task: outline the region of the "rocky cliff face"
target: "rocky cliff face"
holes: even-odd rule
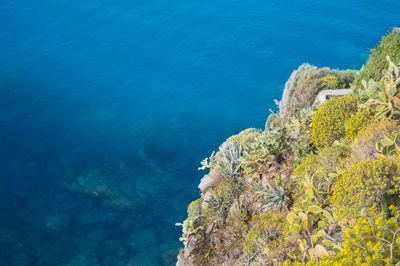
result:
[[[400,187],[400,139],[399,135],[400,103],[400,60],[394,62],[388,57],[382,79],[356,84],[350,95],[333,97],[318,106],[312,106],[316,96],[322,90],[347,88],[354,79],[355,71],[340,71],[303,64],[293,72],[286,83],[278,113],[270,116],[265,130],[247,129],[227,139],[216,152],[202,162],[199,169],[207,171],[200,183],[201,197],[188,205],[188,218],[182,223],[184,248],[179,253],[177,265],[317,265],[394,265],[400,261]],[[398,30],[394,30],[388,37],[384,37],[381,43],[371,56],[374,60],[361,71],[360,76],[374,73],[376,68],[381,69],[381,55],[387,52],[394,58],[400,58],[400,50],[397,46],[400,36]]]
[[[322,90],[348,88],[355,77],[356,72],[352,70],[343,70],[345,71],[333,70],[326,67],[322,68],[318,68],[309,64],[303,64],[293,71],[286,83],[279,106],[279,114],[286,123],[292,115],[303,108],[312,104],[317,94]]]

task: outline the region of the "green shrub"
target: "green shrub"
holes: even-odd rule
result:
[[[382,72],[388,67],[388,63],[385,56],[389,56],[395,64],[400,64],[400,32],[397,28],[389,34],[383,37],[380,43],[376,48],[372,49],[368,60],[366,64],[362,69],[356,79],[354,83],[356,86],[360,86],[362,80],[368,80],[372,79],[378,81],[383,77]]]
[[[303,181],[306,176],[313,177],[313,185],[319,190],[323,191],[327,191],[329,186],[332,181],[332,177],[329,175],[336,172],[344,167],[344,160],[349,154],[349,147],[336,145],[335,146],[327,147],[321,150],[318,154],[309,156],[304,159],[296,168],[293,172],[293,176],[297,184],[298,188],[296,194],[300,194],[304,193],[304,188]]]
[[[367,126],[358,133],[352,145],[351,144],[352,153],[351,155],[353,163],[359,162],[366,159],[372,159],[376,158],[376,143],[382,139],[386,136],[390,135],[397,127],[397,123],[394,121],[386,119],[382,119],[370,122],[368,126]]]
[[[243,241],[243,249],[244,255],[248,258],[254,258],[257,254],[259,255],[255,258],[260,261],[251,261],[250,259],[246,259],[253,264],[257,262],[261,263],[262,261],[277,262],[276,260],[281,256],[284,251],[280,246],[282,239],[282,234],[285,222],[285,216],[282,214],[276,214],[269,212],[264,214],[253,216],[250,223],[251,226]]]
[[[261,134],[261,132],[259,129],[253,128],[249,128],[242,131],[238,134],[232,136],[228,138],[225,142],[231,142],[236,140],[239,143],[243,150],[248,150],[251,146]]]
[[[345,138],[347,142],[352,142],[355,138],[359,132],[361,130],[366,127],[371,120],[372,118],[369,113],[368,110],[364,109],[359,111],[352,116],[348,121],[346,125],[345,132]]]
[[[343,246],[341,251],[332,258],[325,258],[320,264],[321,266],[340,265],[395,265],[395,263],[400,261],[400,213],[393,205],[391,208],[391,214],[389,217],[384,213],[373,214],[369,217],[360,218],[354,226],[344,231],[343,236]]]
[[[228,213],[229,209],[237,197],[241,193],[242,184],[236,180],[223,178],[217,186],[212,189],[210,196],[204,201],[207,203],[205,208],[202,209],[202,214],[206,217],[207,222],[212,223],[224,223]]]
[[[198,199],[191,202],[188,206],[188,218],[192,219],[192,220],[197,217],[201,215],[201,208],[202,198],[198,198]]]
[[[389,68],[383,72],[383,78],[379,82],[375,82],[371,80],[367,83],[364,79],[362,82],[362,88],[358,89],[357,92],[361,97],[362,106],[367,108],[376,118],[389,117],[387,118],[400,119],[400,66],[393,63],[388,56],[387,60],[389,64]]]
[[[270,164],[276,163],[282,160],[284,153],[288,148],[287,139],[287,133],[285,128],[278,128],[271,130],[267,130],[262,133],[251,146],[248,150],[243,152],[243,156],[240,160],[242,170],[245,175],[250,178],[252,177],[259,176],[264,173],[268,172],[270,168]]]
[[[182,223],[176,223],[177,226],[182,226],[183,228],[183,233],[179,240],[181,241],[188,242],[191,237],[195,237],[197,238],[201,237],[202,232],[204,228],[203,226],[204,222],[204,220],[202,216],[202,207],[201,209],[202,198],[192,201],[188,206],[187,212],[188,214],[187,219]]]
[[[358,98],[354,96],[342,96],[332,98],[323,103],[317,111],[316,111],[312,120],[311,135],[311,140],[314,145],[319,148],[331,145],[335,140],[339,140],[341,138],[345,135],[345,126],[348,120],[357,110]]]
[[[327,88],[334,89],[339,87],[339,80],[337,76],[333,75],[326,75],[320,79],[321,85]]]
[[[261,208],[260,208],[262,212],[273,211],[287,211],[291,203],[291,199],[289,191],[286,187],[281,178],[275,177],[274,183],[272,180],[263,184],[256,182],[253,183],[253,189],[255,194],[260,195],[260,197],[257,201],[261,203]]]
[[[312,179],[306,176],[304,180],[305,189],[302,197],[297,199],[287,216],[287,222],[285,225],[285,242],[297,243],[295,247],[291,249],[290,257],[300,262],[304,263],[309,260],[313,261],[333,252],[337,245],[337,223],[329,207],[325,202],[324,197],[321,197],[321,194],[328,194],[327,192],[318,190],[313,184]]]
[[[348,87],[353,82],[356,72],[352,70],[346,70],[340,71],[327,68],[320,68],[307,64],[302,64],[298,69],[294,71],[285,85],[285,89],[280,106],[279,114],[286,123],[295,113],[304,108],[312,105],[317,95],[321,90],[328,89],[333,89],[332,85],[336,85],[336,82],[332,83],[334,79],[333,76],[338,80],[337,87]]]
[[[378,153],[376,156],[379,158],[380,157],[394,157],[399,155],[400,147],[400,132],[394,132],[388,136],[385,136],[384,138],[377,142],[375,146]]]
[[[342,173],[334,185],[331,200],[335,212],[338,218],[342,218],[349,219],[358,217],[363,214],[372,207],[379,207],[384,210],[386,205],[399,197],[400,188],[399,184],[400,178],[400,165],[396,160],[387,158],[378,160],[366,160],[354,165],[349,169]]]
[[[312,108],[304,108],[291,117],[289,123],[286,125],[289,142],[290,149],[293,156],[293,160],[294,164],[298,164],[304,157],[314,152],[314,147],[310,145],[310,138],[311,120],[314,114]]]
[[[220,147],[217,156],[217,163],[224,177],[233,179],[237,179],[240,175],[239,171],[240,169],[240,158],[242,154],[242,148],[238,141],[232,140],[234,141],[224,142]]]

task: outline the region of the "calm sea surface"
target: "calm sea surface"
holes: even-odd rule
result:
[[[400,24],[400,1],[276,1],[249,0],[245,1],[119,0],[80,1],[74,0],[1,0],[0,8],[0,265],[66,265],[70,266],[125,265],[172,265],[179,249],[180,228],[173,225],[185,218],[187,203],[199,196],[197,188],[201,174],[197,170],[200,161],[211,153],[227,137],[247,127],[263,127],[270,108],[275,108],[272,100],[280,97],[285,81],[293,69],[303,62],[336,68],[360,68],[369,51],[390,28]]]

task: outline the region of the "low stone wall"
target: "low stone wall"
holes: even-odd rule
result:
[[[314,104],[321,104],[327,100],[332,97],[339,96],[343,96],[351,94],[352,90],[350,89],[336,89],[334,90],[324,90],[319,92],[315,100]]]

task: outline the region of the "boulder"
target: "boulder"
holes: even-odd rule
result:
[[[213,169],[210,173],[206,175],[202,178],[198,187],[202,193],[204,193],[208,190],[214,187],[221,181],[222,177],[222,176],[217,169]]]

